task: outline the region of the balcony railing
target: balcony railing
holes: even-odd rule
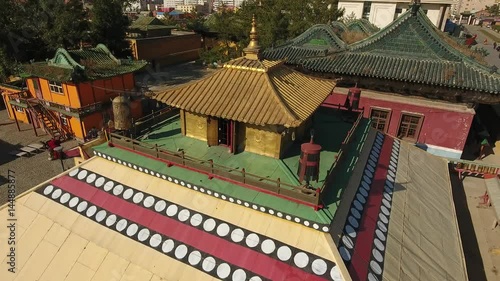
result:
[[[169,166],[177,166],[208,175],[209,179],[216,178],[230,182],[256,190],[272,195],[284,198],[295,202],[313,207],[317,210],[322,207],[320,204],[320,189],[313,190],[281,182],[279,177],[275,180],[248,173],[244,169],[237,169],[216,164],[211,160],[202,160],[185,155],[184,151],[175,152],[160,148],[156,145],[149,144],[113,133],[109,134],[109,141],[110,145],[118,147],[135,152],[154,159],[164,162]]]

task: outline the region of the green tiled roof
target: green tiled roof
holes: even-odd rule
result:
[[[148,63],[144,61],[136,61],[128,59],[118,59],[112,55],[105,45],[99,44],[95,48],[75,50],[58,49],[53,59],[43,62],[39,62],[23,65],[24,76],[45,78],[54,81],[62,82],[71,81],[81,81],[102,79],[137,71],[144,67]]]
[[[293,64],[298,62],[300,59],[308,57],[323,56],[327,55],[328,53],[344,49],[346,45],[337,35],[331,25],[318,24],[310,28],[300,35],[284,44],[274,48],[268,48],[262,54],[264,58],[271,60],[287,59],[287,63]]]
[[[344,75],[377,78],[449,87],[496,94],[500,93],[500,75],[489,68],[480,64],[473,59],[460,52],[445,41],[440,31],[436,29],[419,6],[415,6],[379,32],[363,40],[348,46],[346,50],[326,57],[308,58],[300,61],[304,67],[312,71]]]
[[[365,19],[356,19],[347,23],[346,26],[347,30],[355,32],[361,32],[370,35],[379,31],[379,28],[374,25],[367,20]]]
[[[129,30],[137,30],[144,31],[156,29],[172,29],[175,27],[165,25],[163,22],[155,17],[148,17],[142,16],[130,24]]]

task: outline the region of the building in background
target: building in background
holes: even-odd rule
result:
[[[195,60],[199,58],[199,52],[201,48],[201,35],[191,32],[172,32],[173,27],[164,25],[161,21],[154,17],[141,17],[132,23],[128,32],[127,39],[130,43],[133,57],[138,60],[145,60],[151,62],[154,69],[163,65],[167,65],[191,61]]]
[[[42,128],[53,137],[64,139],[71,137],[81,140],[85,138],[88,131],[94,127],[100,130],[111,118],[110,109],[111,99],[122,93],[136,97],[135,104],[132,108],[132,114],[136,119],[142,115],[141,94],[135,87],[134,72],[138,71],[147,65],[146,61],[136,61],[129,59],[118,59],[112,55],[105,45],[100,44],[93,48],[73,50],[58,49],[53,59],[42,62],[36,62],[24,66],[25,88],[19,88],[17,92],[7,91],[3,94],[4,101],[9,108],[9,117],[14,120],[31,123],[35,127]]]
[[[487,7],[485,6],[491,6],[500,2],[497,0],[456,0],[454,5],[455,5],[452,10],[457,15],[468,12],[473,13],[483,10]]]
[[[368,20],[379,28],[385,27],[405,12],[407,11],[410,1],[393,0],[375,1],[351,0],[340,0],[337,7],[345,9],[344,17],[354,16],[356,18],[362,18]],[[421,7],[429,19],[434,25],[443,30],[447,19],[451,11],[451,6],[455,2],[452,0],[421,0]]]

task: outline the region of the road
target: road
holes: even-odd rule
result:
[[[487,32],[492,36],[498,38],[497,43],[498,45],[500,42],[500,33],[497,33],[492,30],[488,28],[480,27],[481,26],[465,25],[466,29],[472,34],[477,34],[477,38],[478,46],[483,47],[490,53],[485,59],[488,64],[497,66],[500,70],[500,57],[499,59],[500,52],[493,49],[493,40],[485,35],[481,30]],[[482,43],[487,38],[488,42],[486,45]]]

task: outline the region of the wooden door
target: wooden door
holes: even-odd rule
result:
[[[208,146],[217,146],[218,144],[218,119],[213,117],[207,117],[207,142]]]
[[[43,98],[40,88],[39,82],[38,78],[36,78],[32,80],[33,82],[34,89],[36,94],[36,98],[42,100]]]

